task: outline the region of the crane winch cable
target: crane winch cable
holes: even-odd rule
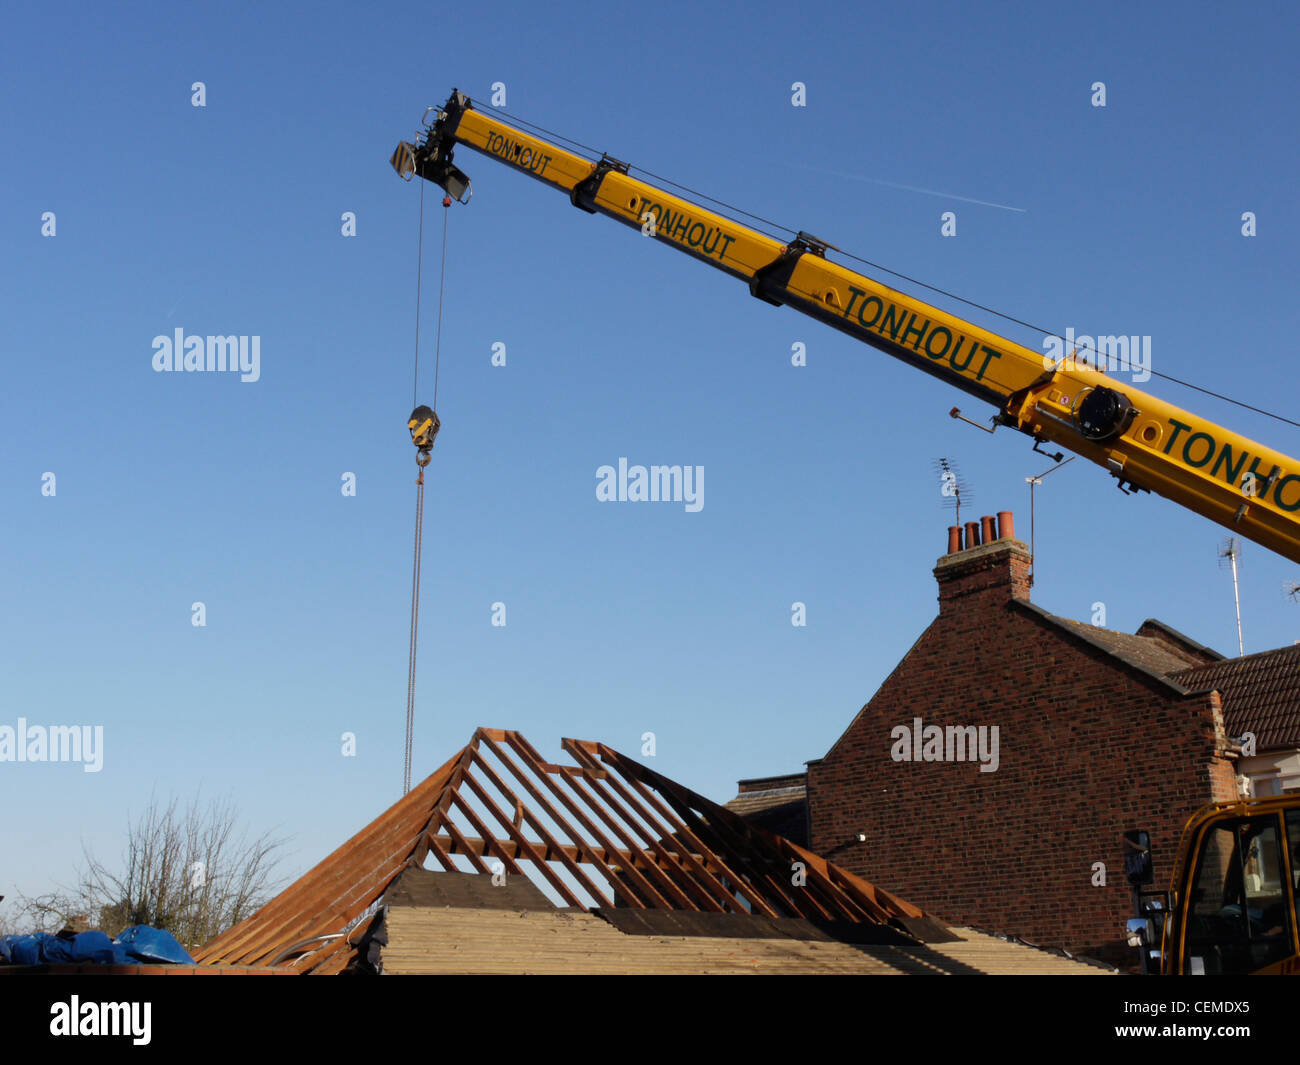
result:
[[[408,677],[404,748],[403,795],[409,792],[412,769],[416,671],[422,560],[423,514],[425,482],[424,472],[430,461],[434,440],[440,428],[440,420],[436,413],[440,358],[441,327],[445,281],[445,268],[447,237],[447,217],[451,202],[450,197],[443,197],[444,217],[435,354],[434,408],[417,404],[408,419],[408,428],[417,450],[416,460],[418,466],[413,556]],[[413,381],[413,402],[418,404],[419,334],[422,281],[422,245],[424,212],[422,183],[417,244],[417,282],[416,341]]]
[[[410,639],[404,756],[403,787],[402,794],[409,792],[412,762],[415,683],[422,545],[422,533],[424,490],[424,469],[421,465],[417,481],[417,488],[410,627]]]

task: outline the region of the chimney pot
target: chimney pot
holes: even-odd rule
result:
[[[967,611],[991,608],[1001,609],[1008,600],[1030,601],[1030,574],[1031,560],[1027,546],[1015,539],[1012,511],[999,511],[995,519],[989,515],[965,524],[964,534],[961,526],[949,526],[949,553],[938,561],[934,571],[939,587],[940,613],[946,615],[958,610]]]

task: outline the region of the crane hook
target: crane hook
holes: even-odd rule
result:
[[[408,420],[408,427],[413,442],[417,449],[417,464],[421,467],[427,466],[431,460],[431,453],[435,439],[441,427],[440,419],[434,410],[424,404],[415,408]]]

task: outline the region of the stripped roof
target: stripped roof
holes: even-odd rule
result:
[[[206,943],[195,955],[200,963],[283,966],[301,973],[336,974],[353,962],[359,943],[378,920],[377,911],[389,887],[407,868],[420,868],[429,857],[447,871],[527,877],[549,900],[583,913],[611,907],[802,919],[827,925],[872,925],[907,930],[929,925],[921,910],[786,839],[773,834],[600,743],[565,738],[561,743],[573,764],[548,763],[518,732],[480,728],[461,751],[337,850],[249,918]]]

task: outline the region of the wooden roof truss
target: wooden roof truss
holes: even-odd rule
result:
[[[804,918],[817,922],[882,923],[922,916],[921,910],[787,840],[746,822],[743,818],[600,743],[570,739],[561,741],[573,764],[549,763],[518,731],[479,728],[467,746],[366,827],[249,918],[203,945],[195,959],[208,964],[273,965],[304,973],[329,974],[343,970],[390,884],[408,867],[434,866],[450,872],[475,872],[501,881],[525,875],[557,905],[588,909],[612,906]]]

